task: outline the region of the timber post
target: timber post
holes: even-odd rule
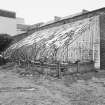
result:
[[[77,65],[77,73],[79,73],[79,64],[80,60],[78,60],[76,61]]]
[[[60,62],[58,62],[58,78],[61,79],[62,77],[61,71]]]

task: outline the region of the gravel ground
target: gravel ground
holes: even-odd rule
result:
[[[40,77],[40,79],[37,79],[37,82],[35,76],[33,77],[22,77],[17,74],[16,73],[11,71],[1,70],[0,73],[0,105],[105,105],[105,73],[104,71],[100,73],[94,73],[80,74],[72,76],[70,76],[70,75],[63,78],[61,79],[63,80],[53,79],[54,78],[47,79]]]

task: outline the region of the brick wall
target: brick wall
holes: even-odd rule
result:
[[[105,69],[105,15],[100,15],[100,69]]]
[[[62,19],[58,21],[50,23],[51,24],[47,24],[43,26],[42,24],[42,26],[37,28],[33,28],[32,30],[36,31],[38,31],[51,28],[54,27],[62,25],[69,23],[75,22],[79,20],[86,19],[84,18],[89,18],[95,16],[100,15],[105,13],[105,8],[101,8],[101,9],[96,10],[85,13],[72,17],[66,19]],[[31,30],[30,30],[30,31],[31,31]]]

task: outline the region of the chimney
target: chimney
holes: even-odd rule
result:
[[[55,16],[54,17],[54,21],[58,21],[61,20],[61,17]]]
[[[83,14],[89,12],[88,10],[83,9],[82,12]]]

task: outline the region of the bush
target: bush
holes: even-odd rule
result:
[[[0,53],[6,50],[10,45],[12,43],[13,39],[10,35],[6,34],[0,34]]]
[[[4,65],[10,61],[8,59],[4,59],[1,55],[0,58],[0,66],[3,65]]]

